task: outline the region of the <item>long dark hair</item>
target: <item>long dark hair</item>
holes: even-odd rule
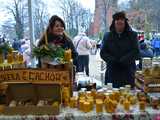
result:
[[[54,24],[55,26],[56,21],[62,22],[61,23],[65,30],[65,24],[63,20],[58,16],[56,15],[54,15],[50,18],[49,23],[46,29],[46,30],[43,34],[40,40],[39,41],[38,46],[42,46],[40,45],[45,44],[45,41],[46,37],[48,42],[48,37],[51,33],[52,35],[52,31]],[[64,39],[68,39],[66,40],[70,39],[65,33],[63,35]]]

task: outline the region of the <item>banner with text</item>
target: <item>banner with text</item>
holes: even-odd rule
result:
[[[20,81],[33,82],[44,81],[49,81],[57,83],[69,83],[70,81],[69,71],[56,71],[49,69],[43,69],[45,70],[41,69],[18,69],[14,70],[5,70],[0,72],[0,82],[1,82],[18,81],[16,82]]]

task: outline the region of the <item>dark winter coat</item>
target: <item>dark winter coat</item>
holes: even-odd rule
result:
[[[119,34],[114,31],[116,30],[111,30],[111,32],[105,34],[103,40],[103,44],[100,53],[101,58],[107,63],[107,67],[105,79],[106,79],[106,83],[108,82],[112,82],[114,87],[119,87],[129,84],[133,87],[134,85],[134,76],[136,67],[135,66],[135,60],[139,58],[139,47],[137,38],[137,34],[129,29],[128,29],[123,32],[124,33]]]

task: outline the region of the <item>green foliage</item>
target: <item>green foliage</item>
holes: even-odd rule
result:
[[[11,48],[12,49],[9,45],[9,44],[5,42],[5,43],[0,44],[0,54],[4,53],[5,52],[10,52]]]
[[[64,59],[64,54],[65,50],[60,46],[52,45],[44,45],[40,47],[34,47],[32,51],[32,55],[38,58],[46,58],[46,57],[50,59],[52,59],[59,58]]]
[[[99,40],[102,40],[103,38],[103,32],[99,32]]]

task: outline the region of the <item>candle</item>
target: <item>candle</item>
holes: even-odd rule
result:
[[[5,105],[4,107],[4,105],[0,105],[0,113],[3,113]]]
[[[109,98],[106,102],[105,104],[106,112],[111,113],[115,112],[115,110],[117,106],[118,103],[117,102],[112,100]]]
[[[96,95],[96,89],[92,89],[91,92],[92,97],[95,99]]]
[[[79,98],[84,97],[85,97],[85,92],[83,91],[79,91],[78,94]]]
[[[65,50],[64,57],[64,59],[68,62],[70,62],[72,58],[72,56],[71,49],[67,49],[69,50]]]
[[[24,55],[20,54],[18,56],[18,62],[23,63],[23,59],[24,61],[23,57],[23,56]]]
[[[85,101],[86,100],[79,100],[79,110],[83,111],[83,105]]]
[[[139,107],[140,111],[145,111],[146,103],[144,101],[140,101],[139,103]]]
[[[64,105],[64,106],[68,106],[69,105],[70,95],[70,91],[68,87],[64,87],[62,90],[62,98]]]
[[[124,87],[120,87],[120,94],[123,95],[125,91],[125,88]]]
[[[17,52],[14,56],[14,62],[18,63],[19,61],[19,56]]]
[[[133,95],[130,99],[131,104],[134,105],[136,104],[137,100],[138,99],[134,96]]]
[[[4,60],[3,54],[0,54],[0,64],[3,64]]]
[[[84,102],[83,105],[83,111],[85,112],[89,112],[90,110],[90,103],[88,102]]]
[[[90,99],[86,100],[90,103],[90,110],[92,110],[94,105],[94,99]]]
[[[130,102],[127,100],[125,100],[123,104],[124,108],[125,111],[129,111],[130,109]]]
[[[99,99],[97,99],[96,102],[96,111],[97,113],[102,112],[103,112],[103,101]]]
[[[73,108],[74,108],[74,99],[72,98],[70,98],[70,107]]]
[[[126,92],[130,92],[131,88],[131,85],[125,85],[125,88]]]
[[[52,107],[58,108],[59,106],[59,102],[55,101],[57,102],[53,102]]]
[[[70,107],[73,108],[77,107],[77,98],[75,97],[71,97],[70,100]]]
[[[114,99],[118,102],[120,99],[120,94],[119,89],[113,89],[113,93]]]
[[[156,97],[152,97],[152,108],[154,109],[158,109],[159,101],[160,100]]]
[[[7,62],[11,64],[12,62],[13,64],[13,54],[11,53],[10,52],[7,56]]]

